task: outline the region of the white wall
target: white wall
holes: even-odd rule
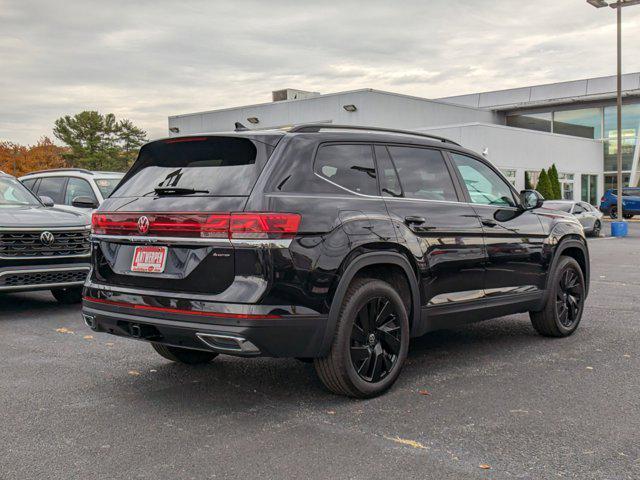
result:
[[[529,170],[538,170],[549,168],[554,162],[560,173],[574,173],[574,200],[580,200],[581,186],[580,174],[598,174],[598,200],[603,192],[603,146],[601,141],[490,124],[472,123],[466,124],[417,129],[449,138],[465,147],[480,153],[488,148],[487,158],[499,168],[517,170],[516,188],[524,189],[524,171]]]
[[[263,128],[284,126],[308,122],[331,122],[336,124],[363,125],[403,129],[410,129],[456,123],[477,122],[491,123],[499,120],[499,115],[493,112],[428,100],[422,98],[372,90],[358,90],[358,91],[330,94],[308,99],[274,102],[235,108],[173,116],[169,117],[169,128],[178,127],[181,134],[228,131],[233,130],[235,122],[240,122],[250,128],[254,126],[245,120],[249,117],[257,117],[260,122],[256,127]],[[357,107],[357,112],[346,112],[342,106],[352,104]]]

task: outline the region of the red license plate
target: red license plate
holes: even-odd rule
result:
[[[131,272],[162,273],[165,268],[167,253],[167,247],[147,246],[137,246],[135,248],[131,268]]]

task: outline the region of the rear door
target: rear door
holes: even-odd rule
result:
[[[595,219],[590,213],[589,209],[584,205],[578,202],[573,205],[572,213],[578,220],[581,224],[585,230],[592,230]]]
[[[546,236],[536,213],[519,208],[516,193],[508,182],[491,166],[483,160],[451,151],[450,156],[462,183],[466,187],[465,195],[475,211],[482,227],[488,257],[484,284],[486,296],[506,295],[517,292],[537,292],[544,288],[545,273],[542,252]]]
[[[166,291],[215,295],[224,291],[235,281],[237,275],[245,279],[247,289],[255,291],[261,282],[242,272],[244,262],[237,258],[229,233],[231,213],[243,212],[247,199],[273,147],[242,137],[203,136],[170,139],[150,143],[143,147],[137,160],[118,187],[94,215],[94,238],[98,246],[95,250],[95,279],[101,283]],[[250,227],[255,218],[235,217]],[[246,267],[255,272],[255,261]]]
[[[423,294],[426,306],[439,306],[483,297],[483,277],[485,256],[481,225],[473,208],[464,201],[461,190],[453,179],[450,167],[439,149],[394,145],[376,145],[375,150],[381,182],[381,190],[391,217],[397,229],[398,239],[413,255],[422,276]]]

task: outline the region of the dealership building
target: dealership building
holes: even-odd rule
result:
[[[483,155],[495,164],[518,189],[524,189],[526,171],[534,185],[540,172],[555,163],[558,169],[564,198],[586,201],[596,205],[605,189],[614,188],[616,180],[617,133],[616,116],[616,78],[612,76],[433,99],[429,99],[369,89],[327,94],[289,89],[273,92],[273,101],[267,103],[178,115],[169,117],[169,135],[179,135],[233,130],[236,122],[257,129],[284,127],[302,123],[330,123],[344,125],[361,125],[411,130],[436,134],[449,138]],[[624,183],[636,186],[640,181],[639,160],[640,144],[640,72],[623,75],[622,157]]]

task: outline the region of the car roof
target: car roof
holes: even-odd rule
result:
[[[124,173],[120,172],[96,171],[92,171],[81,169],[70,169],[65,168],[61,169],[54,169],[32,172],[20,177],[21,180],[26,178],[41,177],[64,176],[72,176],[90,179],[91,178],[99,177],[104,178],[106,177],[117,178],[123,177]]]

